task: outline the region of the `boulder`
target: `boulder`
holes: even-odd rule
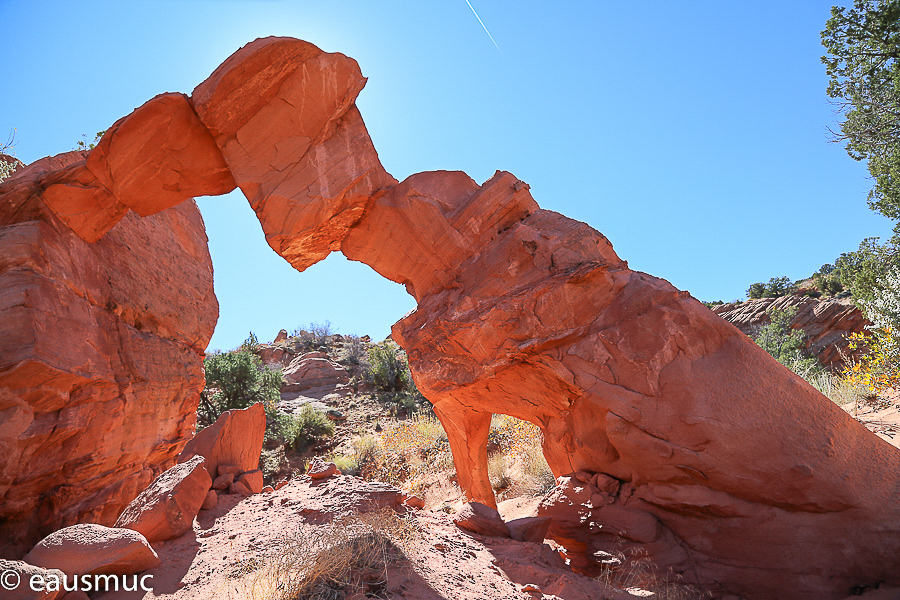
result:
[[[546,516],[542,517],[524,517],[506,522],[510,535],[514,540],[532,542],[540,544],[546,538],[552,519]]]
[[[41,540],[23,559],[26,563],[45,568],[58,569],[70,575],[97,574],[128,575],[154,568],[160,564],[158,556],[143,536],[134,530],[121,528],[112,528],[94,524],[79,524],[62,529]]]
[[[58,600],[67,594],[62,585],[66,576],[63,572],[57,569],[49,569],[36,566],[20,561],[15,561],[0,559],[0,584],[4,600]],[[32,578],[36,578],[34,588],[32,588]]]
[[[326,462],[317,457],[314,457],[309,466],[307,473],[313,480],[321,480],[326,479],[335,475],[339,475],[341,473],[333,462]]]
[[[205,466],[208,472],[217,473],[219,464],[231,465],[243,472],[252,470],[258,467],[265,432],[266,422],[265,410],[261,402],[246,409],[237,409],[224,412],[215,423],[199,432],[184,447],[177,459],[178,463],[186,462],[198,454],[206,459]]]
[[[218,476],[212,483],[211,487],[216,490],[222,490],[227,489],[234,481],[234,477],[235,477],[233,473],[225,473]]]
[[[246,497],[252,495],[253,493],[249,486],[246,483],[238,481],[231,484],[228,489],[228,494],[239,494]]]
[[[282,391],[297,392],[312,388],[326,386],[335,386],[348,383],[350,379],[349,373],[341,366],[329,360],[323,356],[310,356],[310,354],[322,355],[323,353],[317,352],[303,355],[295,358],[283,372],[285,383],[282,387]]]
[[[452,521],[460,528],[472,532],[493,537],[510,537],[510,531],[495,508],[486,505],[479,502],[472,501],[464,504]]]
[[[193,521],[207,497],[212,481],[204,466],[205,459],[201,456],[196,456],[186,462],[176,465],[163,473],[123,511],[116,523],[115,527],[132,529],[140,533],[150,542],[165,541],[182,535],[191,529]]]
[[[263,487],[263,475],[261,471],[257,469],[258,470],[252,470],[242,474],[238,477],[236,481],[245,485],[253,494],[260,493]]]
[[[217,505],[218,501],[218,493],[212,489],[207,492],[207,494],[200,509],[207,510],[212,509]]]

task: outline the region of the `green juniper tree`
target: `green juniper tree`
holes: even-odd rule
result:
[[[844,141],[849,155],[854,159],[868,161],[868,169],[874,180],[874,186],[869,195],[870,207],[891,219],[900,220],[900,0],[855,0],[852,8],[833,7],[822,36],[822,42],[828,54],[822,57],[830,80],[827,90],[828,95],[835,100],[843,116],[839,132],[834,132],[835,141]]]

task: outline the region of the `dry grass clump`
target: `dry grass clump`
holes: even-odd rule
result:
[[[436,417],[421,415],[405,421],[376,435],[369,435],[354,439],[349,450],[329,457],[345,473],[359,476],[365,479],[383,481],[420,495],[434,480],[434,474],[441,474],[451,482],[457,477],[446,433]],[[489,442],[489,474],[493,487],[507,497],[543,495],[555,485],[555,479],[543,455],[541,444],[541,432],[536,425],[504,415],[495,415],[492,421]]]
[[[492,487],[507,497],[544,495],[557,483],[542,452],[542,435],[540,429],[532,423],[506,415],[493,415],[489,440],[489,460],[488,469]]]
[[[649,597],[655,600],[704,600],[711,595],[694,587],[680,582],[681,576],[673,573],[671,567],[665,576],[659,573],[659,569],[643,549],[631,548],[627,554],[620,551],[608,553],[602,563],[602,572],[596,579],[605,585],[628,593],[637,597]]]
[[[809,377],[805,377],[809,383],[824,395],[841,407],[851,404],[858,407],[860,402],[865,403],[869,402],[873,395],[866,387],[850,379],[823,370]]]
[[[454,467],[447,437],[438,420],[432,417],[420,416],[402,422],[378,435],[369,435],[353,440],[349,453],[330,458],[345,465],[341,472],[358,475],[364,479],[383,481],[399,487],[405,486],[415,492],[415,487],[431,472],[449,472],[454,476]]]
[[[378,511],[351,515],[335,519],[329,525],[300,530],[293,536],[284,539],[279,546],[275,556],[258,574],[252,584],[251,597],[255,600],[340,600],[356,592],[378,596],[388,584],[388,567],[401,561],[419,533],[419,529],[413,521],[401,518],[388,508]]]

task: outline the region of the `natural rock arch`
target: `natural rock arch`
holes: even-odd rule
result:
[[[608,549],[616,537],[647,549],[662,567],[671,566],[708,590],[760,598],[842,598],[853,586],[900,585],[900,451],[880,440],[696,300],[662,280],[628,269],[604,236],[584,224],[538,207],[525,183],[502,171],[480,186],[461,172],[419,173],[398,184],[382,167],[354,102],[365,82],[354,60],[289,38],[266,38],[239,49],[188,97],[177,93],[158,96],[112,126],[91,155],[41,179],[41,199],[86,242],[97,241],[131,210],[143,216],[156,214],[195,195],[221,194],[239,186],[256,212],[271,247],[300,271],[337,250],[406,286],[419,308],[393,326],[393,336],[407,351],[418,388],[432,401],[448,435],[462,486],[473,500],[495,503],[487,477],[486,442],[491,413],[505,413],[538,424],[544,433],[544,452],[555,475],[576,474],[556,492],[558,501],[571,503],[572,522],[558,518],[550,532],[570,549],[573,565],[590,571],[594,553]]]

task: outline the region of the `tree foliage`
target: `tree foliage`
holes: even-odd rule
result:
[[[855,0],[853,8],[834,7],[822,33],[822,42],[828,54],[822,57],[830,79],[827,92],[835,101],[843,115],[839,133],[835,133],[835,141],[844,141],[849,155],[856,160],[867,160],[869,171],[875,182],[869,196],[870,207],[890,218],[900,221],[900,0]]]
[[[753,338],[755,342],[778,361],[796,372],[805,372],[818,365],[817,359],[809,357],[805,351],[805,337],[803,332],[792,328],[790,324],[797,312],[796,308],[781,310],[771,308],[767,310],[770,322],[760,328]]]
[[[259,358],[249,350],[255,340],[253,333],[239,350],[208,355],[204,361],[206,384],[198,411],[198,425],[204,427],[212,424],[224,411],[245,408],[262,401],[266,408],[267,415],[274,413],[276,404],[280,397],[280,389],[283,379],[280,371],[270,369],[264,366]]]
[[[836,273],[839,281],[844,287],[849,289],[853,297],[860,304],[871,301],[875,292],[882,287],[883,280],[889,271],[894,268],[900,267],[900,238],[896,236],[884,244],[879,244],[879,238],[875,237],[866,238],[860,244],[858,250],[842,254],[836,259],[832,276]]]
[[[772,277],[767,284],[758,282],[752,284],[746,292],[748,299],[754,299],[785,296],[794,290],[794,286],[789,277]]]

